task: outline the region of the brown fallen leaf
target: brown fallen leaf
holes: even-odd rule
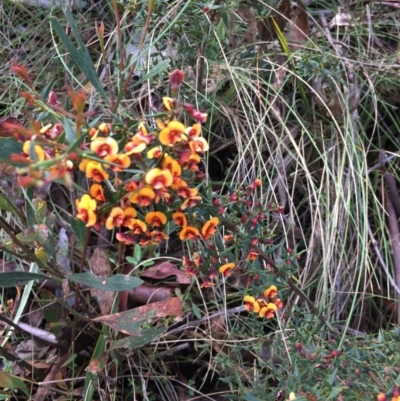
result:
[[[100,277],[109,277],[112,272],[108,257],[106,255],[103,249],[99,248],[96,248],[93,253],[92,257],[90,259],[90,266],[95,276]],[[107,315],[110,311],[112,307],[114,301],[115,293],[111,291],[102,290],[94,288],[90,289],[91,296],[96,298],[100,308],[101,315]]]
[[[301,45],[308,37],[309,28],[308,15],[306,8],[302,0],[298,0],[296,8],[293,17],[291,18],[289,31],[287,35],[285,35],[290,49],[291,51],[295,51],[299,49]]]
[[[55,376],[55,380],[57,381],[57,386],[63,390],[66,391],[70,390],[69,389],[65,382],[63,380],[63,373],[62,371],[58,371]]]
[[[93,359],[85,369],[86,372],[89,372],[96,375],[103,370],[108,361],[109,357],[110,351],[105,351],[105,352],[101,354],[97,357]]]
[[[176,297],[162,301],[146,305],[130,310],[123,312],[105,316],[99,317],[92,319],[95,322],[101,322],[124,333],[134,335],[138,335],[138,322],[154,318],[160,318],[168,316],[183,316],[182,304],[182,300]]]
[[[168,262],[163,262],[152,266],[146,269],[141,275],[141,277],[157,280],[162,280],[172,276],[176,276],[176,283],[189,285],[191,281],[189,275],[176,267],[175,265],[167,261]],[[173,284],[172,282],[168,284]]]
[[[135,302],[139,304],[147,304],[162,301],[171,297],[173,293],[171,288],[156,286],[146,283],[145,283],[129,291],[128,296],[130,301]]]

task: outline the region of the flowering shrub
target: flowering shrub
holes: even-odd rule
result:
[[[223,195],[215,194],[210,198],[211,191],[207,191],[206,176],[201,166],[202,158],[209,148],[207,140],[201,135],[202,129],[201,124],[207,121],[207,114],[198,110],[191,104],[169,97],[164,97],[153,128],[145,121],[141,121],[135,130],[102,122],[90,128],[85,125],[88,116],[84,114],[85,94],[68,91],[75,114],[62,110],[56,95],[52,91],[47,104],[55,109],[59,118],[64,115],[63,124],[49,124],[42,127],[40,123],[34,122],[30,130],[19,128],[19,138],[24,141],[22,154],[12,154],[13,160],[23,164],[19,171],[19,184],[24,187],[32,185],[41,186],[57,179],[70,187],[74,181],[74,174],[83,173],[87,179],[88,187],[75,201],[75,217],[84,223],[87,228],[115,230],[115,240],[126,245],[157,245],[168,239],[175,226],[178,238],[185,243],[190,257],[183,256],[182,264],[187,273],[200,279],[202,289],[213,286],[217,272],[227,278],[237,271],[248,276],[249,282],[256,278],[255,273],[242,267],[254,264],[261,265],[257,244],[272,245],[271,232],[266,229],[269,212],[283,213],[279,205],[267,204],[264,208],[257,192],[261,185],[259,178],[246,188],[237,188]],[[277,296],[277,287],[273,285],[266,289],[261,297],[244,296],[245,308],[256,313],[261,317],[271,318],[283,304]],[[170,74],[171,92],[177,93],[184,77],[181,71],[177,70]],[[25,94],[30,103],[43,108],[35,95]],[[214,238],[221,224],[226,232],[218,241]],[[64,116],[74,117],[75,127]],[[183,124],[187,120],[191,120],[190,124]]]

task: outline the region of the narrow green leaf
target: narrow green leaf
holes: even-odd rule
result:
[[[0,288],[7,288],[19,286],[23,285],[27,282],[34,280],[50,280],[59,281],[52,277],[40,273],[18,272],[6,272],[4,273],[0,273]]]
[[[70,153],[80,146],[83,142],[87,136],[86,134],[82,134],[77,138],[75,140],[71,145],[69,149],[68,147],[67,153]]]
[[[139,262],[141,259],[141,249],[140,245],[136,244],[134,250],[134,258]]]
[[[96,288],[101,290],[112,291],[127,291],[140,285],[144,282],[137,278],[126,275],[121,274],[117,274],[109,277],[96,277],[93,273],[89,272],[84,273],[68,275],[69,280],[73,281],[92,288]]]
[[[0,209],[7,211],[18,217],[19,216],[18,212],[14,206],[9,200],[8,198],[0,194]]]
[[[199,309],[195,303],[192,303],[192,309],[195,316],[199,319],[203,318],[202,317],[202,315]]]
[[[65,131],[67,142],[71,145],[74,143],[76,135],[75,132],[70,124],[69,120],[65,117],[67,116],[63,116],[63,124]]]
[[[74,35],[79,44],[79,48],[75,47],[72,42],[66,34],[58,21],[55,17],[50,17],[51,24],[54,28],[73,59],[95,88],[105,100],[109,99],[99,80],[96,70],[86,47],[82,41],[74,20],[70,11],[66,9],[65,13]]]
[[[36,224],[34,206],[32,202],[34,197],[34,187],[30,187],[25,190],[23,188],[24,196],[25,194],[26,206],[26,211],[28,226],[32,226]]]
[[[77,245],[78,249],[81,249],[85,239],[86,229],[85,223],[72,217],[69,217],[69,222],[71,226],[71,228],[76,237],[77,241]]]
[[[166,71],[169,66],[170,62],[169,60],[163,60],[153,67],[149,72],[136,82],[133,86],[137,86],[157,75],[161,74],[165,71]]]
[[[225,22],[223,18],[219,21],[217,28],[217,36],[220,41],[223,41],[225,38],[226,34],[226,30],[227,24],[226,26]]]
[[[153,328],[142,330],[141,336],[132,336],[116,341],[111,344],[111,350],[119,348],[124,348],[131,349],[141,347],[149,343],[166,331],[167,329],[165,326],[160,328]]]

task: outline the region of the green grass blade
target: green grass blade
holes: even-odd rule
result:
[[[87,50],[81,39],[74,20],[68,9],[66,13],[67,18],[75,37],[78,42],[80,47],[76,48],[66,34],[58,21],[54,16],[50,18],[51,23],[54,28],[73,59],[94,87],[107,102],[108,97],[99,80],[95,67]]]

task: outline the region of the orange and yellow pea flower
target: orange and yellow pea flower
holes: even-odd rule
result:
[[[131,181],[126,183],[125,183],[124,187],[126,191],[130,192],[134,192],[138,187],[138,185],[135,181]]]
[[[195,140],[200,137],[201,131],[201,125],[197,123],[196,123],[191,126],[192,127],[188,127],[185,129],[185,133],[191,140]]]
[[[185,132],[185,126],[180,122],[175,120],[168,123],[167,127],[161,130],[158,137],[161,144],[165,146],[171,146],[183,141],[183,135]]]
[[[156,195],[154,201],[157,205],[158,204],[160,200],[165,200],[163,201],[168,202],[169,198],[170,198],[170,194],[166,188],[162,188],[160,189],[156,189],[155,191]]]
[[[150,233],[152,234],[150,234],[153,241],[153,242],[158,243],[163,241],[169,239],[169,238],[165,233],[160,230],[155,230]]]
[[[188,207],[194,207],[197,203],[198,201],[202,200],[201,196],[191,196],[187,198],[186,198],[182,204],[181,204],[180,208],[183,210],[184,210]]]
[[[96,139],[99,134],[107,135],[110,131],[109,124],[105,123],[101,123],[98,128],[99,129],[94,128],[94,127],[89,130],[89,135],[93,140]]]
[[[189,188],[188,184],[183,180],[182,179],[178,181],[178,183],[174,185],[174,189],[176,189],[178,195],[186,199],[192,197],[197,196],[198,192],[198,189],[196,188]]]
[[[108,179],[109,178],[109,174],[104,170],[99,162],[94,161],[90,160],[86,165],[85,173],[88,178],[92,178],[93,180],[97,182],[101,182]]]
[[[200,163],[201,159],[199,155],[195,153],[191,153],[188,159],[185,164],[185,169],[194,172],[198,171],[198,164]]]
[[[126,143],[126,144],[124,148],[126,155],[140,154],[139,153],[143,152],[146,147],[147,146],[145,142],[139,139],[138,137],[134,136],[130,141]]]
[[[148,132],[146,126],[144,122],[141,122],[138,127],[138,131],[141,135],[146,136],[148,135]]]
[[[260,306],[253,296],[247,295],[244,298],[244,306],[246,310],[250,312],[251,311],[255,313],[258,313],[260,310]]]
[[[139,124],[138,131],[134,136],[135,140],[141,141],[147,145],[148,145],[154,141],[156,137],[153,133],[151,133],[149,134],[144,123],[143,122]]]
[[[111,230],[115,227],[120,227],[122,224],[124,220],[124,211],[119,207],[113,207],[111,211],[109,216],[106,221],[106,229]]]
[[[140,206],[145,207],[149,206],[156,195],[153,189],[149,186],[146,186],[134,192],[129,198],[130,202],[136,204]]]
[[[134,244],[138,242],[138,236],[127,233],[118,232],[117,234],[116,232],[116,239],[120,242],[121,242],[127,245]]]
[[[145,179],[146,183],[150,185],[155,189],[163,189],[166,187],[172,186],[171,185],[173,181],[173,177],[172,174],[170,170],[166,169],[164,169],[154,168],[147,172]]]
[[[166,128],[168,121],[167,118],[164,122],[162,119],[158,118],[156,120],[156,124],[159,129],[161,130],[165,128]]]
[[[147,155],[148,159],[157,159],[157,160],[161,158],[163,153],[162,154],[162,150],[161,146],[157,146],[152,148],[147,152]]]
[[[219,223],[219,219],[216,217],[214,217],[205,223],[201,230],[202,235],[204,239],[209,239],[216,231],[216,227]]]
[[[162,100],[165,107],[168,111],[172,111],[171,110],[174,104],[174,99],[170,97],[163,97],[163,99]]]
[[[272,285],[264,291],[263,296],[266,298],[274,299],[277,295],[277,291],[278,291],[276,286],[274,285]]]
[[[131,163],[131,161],[128,155],[124,154],[116,154],[112,155],[108,155],[104,157],[104,161],[108,168],[115,172],[121,172],[129,167]],[[107,162],[114,164],[110,166]]]
[[[219,273],[223,274],[225,277],[229,277],[232,273],[232,271],[235,267],[236,266],[235,263],[229,263],[222,265],[219,269]]]
[[[176,160],[172,157],[168,155],[165,155],[161,165],[163,169],[167,169],[171,172],[173,177],[180,177],[182,170],[182,169],[177,160]]]
[[[99,184],[94,184],[90,187],[90,191],[89,191],[91,196],[98,201],[104,202],[106,200],[102,186]]]
[[[152,226],[159,227],[166,224],[167,222],[167,218],[165,214],[161,212],[157,211],[153,212],[148,212],[145,217],[145,222],[150,225]]]
[[[183,230],[180,232],[179,236],[180,240],[194,240],[198,239],[199,235],[199,231],[197,228],[190,226],[184,226]]]
[[[77,212],[76,217],[80,220],[87,223],[85,227],[90,227],[96,224],[97,218],[95,212],[97,205],[96,200],[91,198],[91,196],[85,193],[80,200],[76,199],[75,201]]]
[[[258,314],[261,318],[265,317],[268,319],[273,318],[278,307],[273,303],[269,303],[265,306],[261,307],[261,308]]]
[[[44,151],[42,147],[38,145],[34,145],[33,148],[34,154],[36,158],[38,161],[42,161],[45,160],[46,156]],[[26,141],[23,146],[23,153],[31,160],[32,160],[31,155],[31,141]]]
[[[133,233],[134,234],[139,235],[146,232],[147,230],[147,225],[142,221],[138,219],[132,219],[128,227]]]
[[[209,150],[209,145],[207,141],[203,138],[201,137],[199,138],[198,138],[189,142],[189,146],[192,152],[195,153],[203,153]]]
[[[188,184],[186,181],[179,177],[174,177],[174,179],[173,183],[170,187],[170,189],[174,190],[178,190],[181,188],[188,188]]]
[[[277,287],[274,285],[272,285],[264,291],[263,296],[256,299],[253,296],[247,295],[244,298],[244,306],[246,310],[251,311],[258,313],[259,317],[266,318],[272,318],[275,314],[277,310],[283,307],[283,303],[277,296]]]
[[[113,155],[118,153],[118,144],[116,140],[110,137],[98,137],[94,139],[93,139],[90,145],[90,149],[100,157],[104,157],[108,155]]]
[[[132,207],[127,207],[124,211],[124,213],[122,225],[125,227],[130,227],[132,223],[133,219],[135,219],[137,215],[137,211]]]
[[[86,172],[86,170],[88,163],[92,160],[90,159],[82,159],[82,161],[80,162],[78,167],[80,171],[85,172]]]
[[[174,214],[173,212],[172,218],[177,226],[181,226],[183,227],[187,226],[187,219],[185,215],[181,212],[175,212]]]

